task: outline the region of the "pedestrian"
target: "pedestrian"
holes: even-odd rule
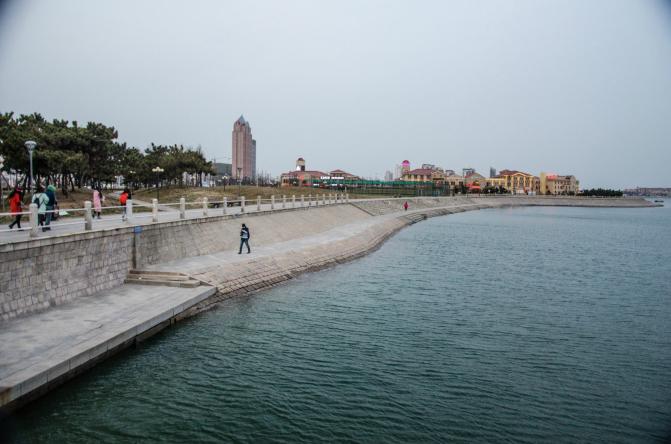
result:
[[[101,220],[102,205],[104,201],[104,197],[101,190],[100,185],[93,189],[93,202],[94,216]]]
[[[47,231],[44,226],[46,218],[47,211],[47,207],[49,200],[48,196],[44,192],[43,187],[39,185],[36,187],[36,191],[32,198],[32,203],[37,205],[38,211],[38,225],[43,227],[42,231]]]
[[[125,221],[127,217],[127,210],[126,206],[127,200],[131,198],[130,195],[130,190],[126,187],[121,194],[119,200],[120,203],[123,208],[122,209],[122,221]]]
[[[239,251],[238,255],[242,253],[243,244],[247,246],[248,254],[250,254],[251,250],[249,245],[250,233],[249,229],[243,222],[240,234],[240,241],[241,239]]]
[[[20,188],[17,187],[11,191],[8,198],[10,207],[10,212],[14,217],[14,221],[9,225],[9,229],[13,229],[15,225],[21,230],[21,222],[23,206],[22,202],[23,194]]]
[[[407,201],[405,201],[403,205],[404,210],[406,211],[408,210],[408,206],[409,206]]]
[[[50,224],[57,204],[56,195],[56,188],[51,184],[47,186],[45,193],[48,198],[46,209],[45,222],[45,227],[42,231],[47,231],[51,229]]]

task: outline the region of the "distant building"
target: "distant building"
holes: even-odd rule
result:
[[[293,186],[317,186],[321,183],[322,177],[327,176],[325,172],[314,170],[307,170],[305,160],[301,157],[299,157],[296,162],[295,170],[284,173],[280,176],[280,184],[282,187]]]
[[[419,168],[405,172],[401,178],[403,181],[412,182],[443,182],[445,178],[443,171],[433,169],[425,168]]]
[[[445,183],[449,184],[450,188],[454,190],[454,189],[458,190],[462,188],[461,187],[465,185],[464,178],[463,176],[458,175],[454,174],[454,171],[448,170],[453,174],[447,174],[445,177]]]
[[[574,177],[576,176],[568,175],[564,176],[551,173],[540,172],[540,183],[539,190],[540,194],[553,195],[573,195],[579,193],[579,181]]]
[[[502,179],[503,187],[513,194],[532,194],[540,192],[540,179],[537,177],[528,173],[522,172],[515,170],[510,170],[504,169],[499,172],[497,178]]]
[[[477,171],[473,168],[463,168],[462,171],[462,176],[466,177],[467,176],[476,172]]]
[[[385,181],[393,181],[394,179],[394,175],[392,171],[387,170],[384,177]]]
[[[232,177],[232,164],[228,163],[216,163],[216,161],[213,165],[214,167],[215,173],[217,177],[223,177],[225,176]]]
[[[493,178],[497,176],[497,170],[495,168],[491,167],[490,166],[489,177],[492,178]]]
[[[478,192],[482,190],[486,185],[486,178],[478,173],[474,172],[464,177],[464,181],[465,185],[470,191],[474,192]]]
[[[235,179],[250,180],[255,180],[256,176],[256,141],[252,138],[251,127],[242,115],[234,124],[232,135],[232,174]]]

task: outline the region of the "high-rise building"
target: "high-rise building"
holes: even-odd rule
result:
[[[495,168],[491,167],[490,168],[489,177],[492,178],[496,177],[497,175],[497,170]]]
[[[462,175],[465,177],[476,172],[474,168],[463,168],[462,171]]]
[[[256,142],[252,137],[250,124],[242,116],[234,123],[234,127],[232,133],[232,172],[234,179],[253,180],[256,178]]]

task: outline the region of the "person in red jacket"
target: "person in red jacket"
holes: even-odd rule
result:
[[[408,210],[408,206],[409,206],[407,201],[405,201],[403,205],[404,210],[406,211]]]
[[[130,200],[131,198],[131,194],[129,189],[125,188],[121,194],[119,198],[120,205],[123,206],[122,211],[122,221],[125,221],[127,217],[127,213],[126,204],[129,198]]]
[[[22,204],[22,193],[19,188],[15,188],[10,194],[8,198],[9,199],[10,211],[15,218],[13,222],[9,226],[10,230],[16,225],[21,230],[21,223],[23,205]]]

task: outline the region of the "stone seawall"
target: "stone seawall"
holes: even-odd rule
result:
[[[122,285],[131,269],[182,258],[204,255],[238,248],[240,222],[252,221],[254,244],[261,245],[294,239],[328,230],[345,223],[370,218],[368,214],[350,205],[299,208],[237,215],[205,217],[201,218],[63,235],[0,245],[0,322],[62,304]]]
[[[447,210],[461,208],[539,205],[573,206],[628,207],[655,206],[651,202],[641,199],[604,199],[525,197],[520,196],[482,197],[452,197],[364,200],[345,205],[290,209],[240,215],[216,216],[64,235],[0,245],[0,321],[5,321],[18,316],[42,310],[122,285],[131,268],[141,268],[185,258],[208,255],[237,249],[239,224],[244,221],[252,226],[253,245],[266,245],[300,239],[332,230],[347,224],[396,213],[402,215],[402,203],[407,200],[410,206],[409,213],[440,208]],[[386,233],[390,225],[380,225],[369,233],[371,242],[362,247],[353,241],[344,241],[323,252],[308,249],[303,253],[304,263],[293,263],[291,258],[277,257],[278,264],[285,264],[288,271],[280,272],[284,265],[280,265],[274,272],[268,271],[273,280],[280,276],[317,268],[365,253],[369,247],[377,242],[375,232]],[[243,269],[231,272],[236,284],[225,284],[210,277],[201,279],[216,285],[224,295],[232,291],[229,287],[248,280]],[[386,222],[396,227],[397,222]],[[250,287],[259,287],[255,281]]]

